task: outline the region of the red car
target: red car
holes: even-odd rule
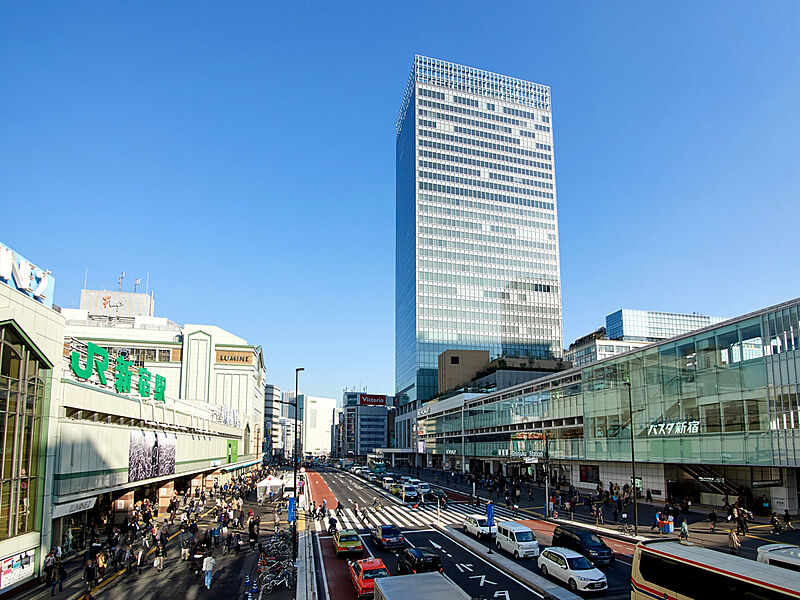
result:
[[[349,562],[349,574],[357,593],[359,599],[364,598],[371,598],[374,594],[374,579],[391,576],[388,570],[382,559],[372,558]]]

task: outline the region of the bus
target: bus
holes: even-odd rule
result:
[[[671,539],[639,541],[635,549],[631,572],[632,600],[674,600],[704,600],[718,597],[727,600],[800,600],[800,574],[777,567],[694,545],[688,542]]]
[[[769,564],[800,572],[800,547],[792,544],[786,544],[776,543],[759,546],[757,550],[757,561],[763,563]]]

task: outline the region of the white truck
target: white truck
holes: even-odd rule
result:
[[[408,598],[423,598],[427,600],[471,600],[470,596],[448,578],[437,572],[424,573],[389,577],[376,579],[374,587],[374,600],[408,600]]]

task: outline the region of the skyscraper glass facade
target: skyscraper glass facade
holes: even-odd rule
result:
[[[606,332],[609,339],[618,340],[652,342],[668,339],[698,329],[721,322],[726,319],[722,317],[716,317],[692,313],[675,313],[641,310],[621,309],[611,314],[606,317]]]
[[[447,349],[482,349],[496,356],[559,357],[562,352],[561,291],[550,89],[546,86],[438,60],[416,56],[397,122],[396,205],[396,387],[399,405],[417,399],[425,400],[437,394],[437,355]]]

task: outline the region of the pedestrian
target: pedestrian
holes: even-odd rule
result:
[[[181,560],[188,560],[189,556],[190,544],[190,536],[188,533],[182,532],[180,538]]]
[[[144,548],[140,548],[137,555],[137,572],[140,576],[144,567],[144,563],[146,559],[146,553]]]
[[[158,544],[156,547],[154,565],[158,571],[163,571],[164,562],[165,554],[164,549],[162,544]]]
[[[87,591],[91,590],[97,575],[97,570],[94,561],[90,559],[87,559],[82,578],[85,582],[87,587]]]
[[[683,539],[688,540],[689,534],[688,523],[686,518],[685,517],[682,521],[680,529],[680,538]]]
[[[55,551],[51,548],[44,560],[44,567],[46,578],[45,584],[51,587],[53,571],[55,567],[56,563]]]
[[[203,561],[202,569],[205,575],[205,585],[207,589],[210,589],[213,575],[213,570],[215,566],[216,562],[209,552]]]
[[[658,511],[655,512],[653,525],[652,523],[651,527],[651,531],[655,530],[655,529],[659,528],[659,524],[661,519],[661,513]]]
[[[784,525],[784,530],[792,529],[796,529],[795,528],[792,523],[791,516],[787,508],[786,510],[785,508],[783,517]]]
[[[280,518],[277,512],[274,516],[274,532],[277,534],[280,530]],[[357,513],[357,508],[356,511]]]
[[[54,596],[55,592],[56,585],[58,584],[59,592],[63,591],[63,582],[66,576],[66,571],[63,564],[60,560],[56,560],[54,567],[52,571],[52,577],[51,596]]]
[[[741,542],[734,528],[731,527],[728,535],[729,551],[731,554],[740,555],[740,550]]]
[[[715,511],[712,507],[712,509],[707,518],[708,518],[709,524],[709,532],[714,533],[717,521],[717,516]]]

